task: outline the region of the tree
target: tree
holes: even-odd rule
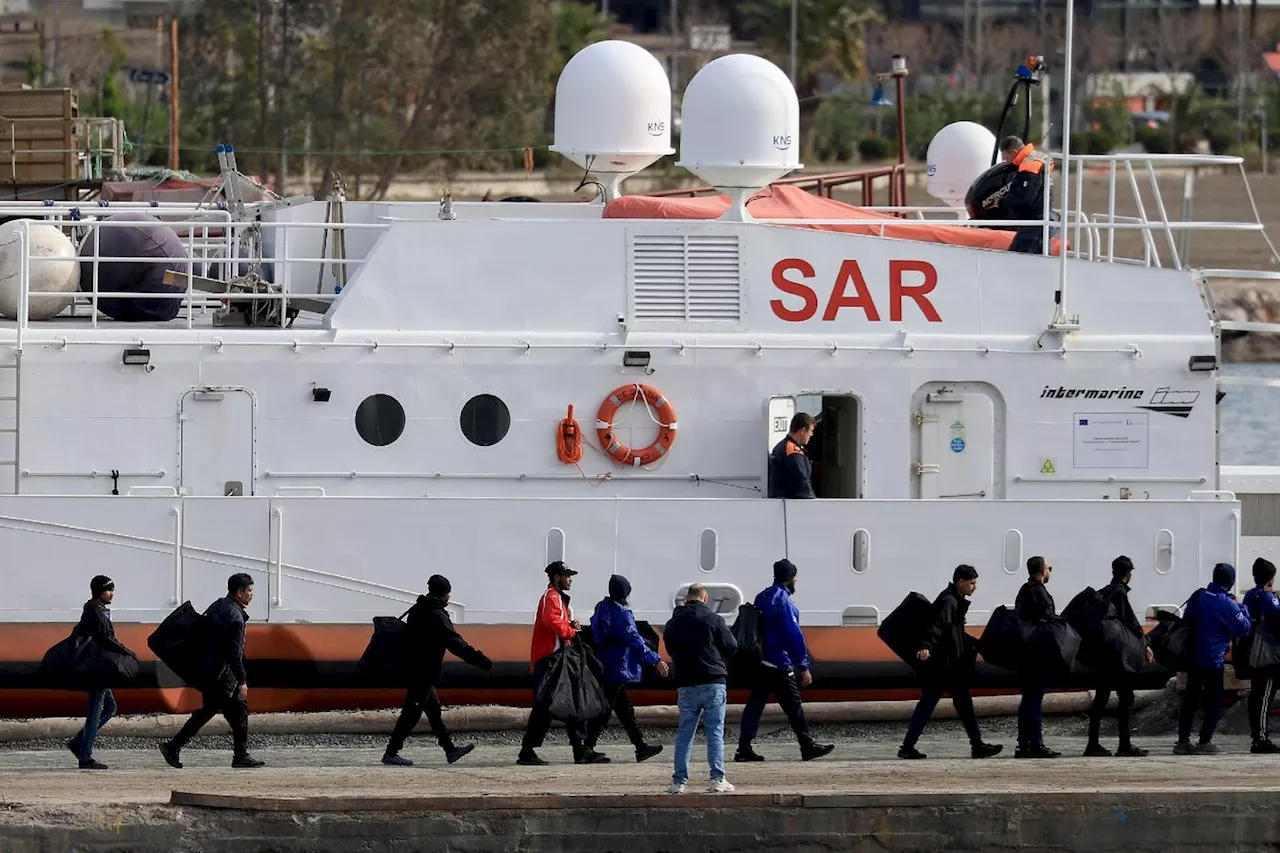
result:
[[[1178,99],[1191,97],[1188,91],[1196,87],[1187,85],[1189,75],[1195,72],[1210,49],[1210,33],[1199,25],[1195,10],[1189,13],[1161,8],[1141,26],[1145,57],[1155,70],[1167,76],[1170,106],[1169,134],[1175,150],[1183,150],[1189,140],[1180,135],[1179,122],[1180,112],[1185,121],[1186,110],[1178,109]]]

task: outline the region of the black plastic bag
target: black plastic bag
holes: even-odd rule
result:
[[[1055,616],[1022,625],[1024,652],[1024,669],[1048,677],[1057,677],[1069,674],[1073,668],[1081,643],[1080,635],[1064,618]]]
[[[925,636],[935,620],[934,606],[924,595],[913,591],[886,617],[879,627],[877,633],[882,642],[910,666],[919,670],[922,663],[916,656],[923,647]]]
[[[1134,674],[1140,672],[1146,663],[1147,640],[1141,630],[1126,624],[1113,614],[1102,621],[1102,639],[1094,658],[1093,666],[1100,672],[1108,674]],[[1081,656],[1085,652],[1082,645]]]
[[[977,651],[987,663],[1007,669],[1020,670],[1023,657],[1023,637],[1015,612],[1002,604],[994,610],[989,618],[978,642]]]
[[[407,625],[404,620],[410,611],[406,611],[400,617],[379,616],[373,618],[373,633],[358,663],[358,670],[369,679],[377,682],[378,686],[401,687],[406,683],[407,663],[405,644],[407,636]]]
[[[37,679],[42,685],[55,689],[89,692],[124,685],[138,674],[138,660],[129,652],[106,647],[91,636],[74,631],[68,637],[51,647],[43,657],[37,673]]]
[[[201,687],[212,674],[206,672],[206,662],[207,620],[186,601],[166,618],[148,638],[147,643],[152,652],[180,678],[189,685]]]
[[[1232,655],[1232,660],[1236,676],[1240,678],[1252,678],[1260,676],[1266,670],[1280,667],[1280,637],[1275,626],[1266,619],[1255,621],[1250,634],[1234,643]]]
[[[1157,624],[1148,635],[1148,640],[1156,662],[1164,668],[1178,672],[1187,671],[1190,667],[1192,646],[1191,641],[1191,625],[1189,620],[1168,611],[1160,610],[1156,612]]]
[[[598,676],[598,662],[593,662],[594,657],[583,643],[573,643],[556,651],[535,693],[534,707],[547,710],[552,718],[566,722],[585,722],[602,716],[611,708]]]
[[[762,622],[759,610],[752,604],[740,604],[737,617],[731,630],[737,645],[737,651],[734,664],[746,666],[758,665],[763,660],[762,629]]]
[[[1061,615],[1074,630],[1079,634],[1083,651],[1090,654],[1098,652],[1103,640],[1103,623],[1112,609],[1111,605],[1094,587],[1087,587],[1068,602]]]

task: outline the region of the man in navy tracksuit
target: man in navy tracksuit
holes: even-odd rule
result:
[[[797,568],[788,560],[784,559],[774,563],[774,584],[757,595],[753,605],[760,612],[763,660],[753,677],[753,687],[742,716],[739,744],[734,760],[738,762],[754,762],[765,760],[753,751],[751,744],[757,732],[761,716],[771,694],[775,697],[786,715],[801,747],[802,760],[808,761],[829,754],[834,748],[834,744],[816,744],[804,718],[799,690],[812,682],[807,648],[799,622],[799,612],[792,598],[796,586]]]
[[[1248,713],[1252,738],[1251,753],[1266,754],[1280,752],[1280,748],[1270,740],[1268,728],[1269,708],[1277,688],[1280,684],[1280,673],[1272,666],[1255,673],[1251,681],[1251,688],[1248,703]],[[1256,625],[1269,623],[1274,626],[1280,626],[1280,600],[1272,590],[1277,568],[1270,561],[1258,557],[1251,568],[1256,586],[1244,596],[1243,605],[1252,623]]]
[[[1252,628],[1248,614],[1230,592],[1236,580],[1236,569],[1228,563],[1219,563],[1214,567],[1211,584],[1195,592],[1187,603],[1186,618],[1190,620],[1193,655],[1181,708],[1178,740],[1173,749],[1175,754],[1214,754],[1219,751],[1211,741],[1221,716],[1225,657],[1232,639],[1247,636]],[[1202,705],[1204,714],[1198,743],[1194,748],[1190,741],[1190,734],[1197,703]]]
[[[655,667],[659,675],[665,677],[668,673],[668,666],[647,644],[638,631],[634,617],[628,605],[631,585],[625,577],[613,574],[608,582],[609,595],[596,605],[590,627],[603,673],[602,686],[610,703],[610,710],[588,724],[585,743],[588,754],[594,751],[599,735],[608,722],[610,716],[615,713],[635,748],[637,762],[642,762],[660,753],[663,746],[647,744],[636,720],[634,708],[627,689],[629,685],[641,683],[643,666]]]

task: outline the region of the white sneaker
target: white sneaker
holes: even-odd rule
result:
[[[710,793],[728,793],[736,790],[735,786],[730,783],[725,779],[712,781],[706,792]]]
[[[667,794],[678,795],[686,793],[686,785],[683,783],[673,783],[669,786]]]

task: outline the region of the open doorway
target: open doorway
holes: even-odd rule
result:
[[[815,493],[819,499],[847,499],[863,497],[862,446],[859,398],[851,394],[802,394],[777,396],[770,399],[768,409],[768,441],[766,453],[772,450],[787,434],[791,417],[798,412],[804,412],[814,416],[817,421],[814,433],[805,450],[814,470],[812,480]]]

